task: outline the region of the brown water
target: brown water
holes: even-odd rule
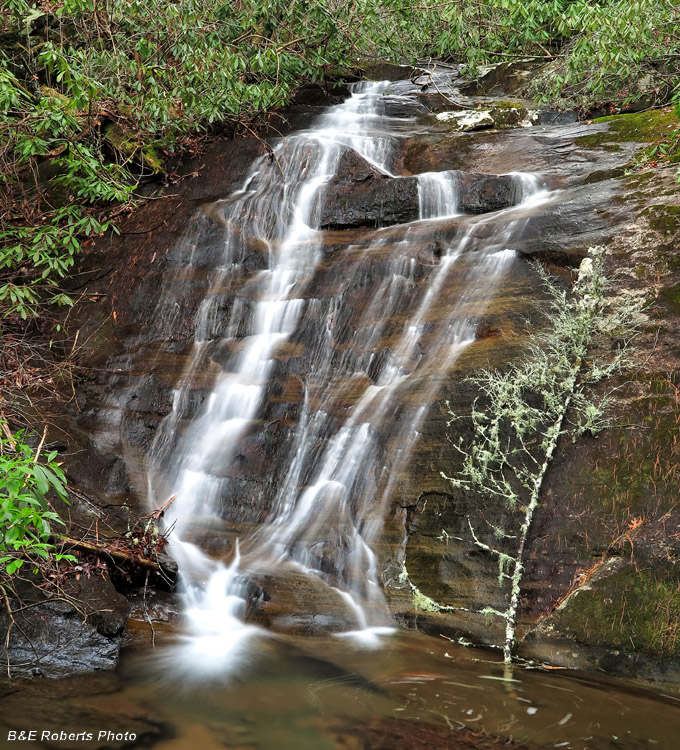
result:
[[[152,655],[128,652],[118,673],[98,673],[62,681],[39,681],[6,689],[0,707],[0,747],[61,748],[151,747],[166,750],[219,750],[308,750],[444,748],[483,748],[500,746],[581,750],[612,748],[655,748],[672,750],[680,745],[680,699],[641,691],[612,680],[599,682],[580,674],[515,668],[509,680],[495,654],[462,648],[444,640],[402,631],[378,651],[362,651],[338,638],[311,639],[264,638],[238,677],[225,684],[188,681],[173,674],[170,652],[159,646]],[[8,730],[92,732],[93,740],[8,742]],[[137,733],[136,741],[96,739],[100,731]]]

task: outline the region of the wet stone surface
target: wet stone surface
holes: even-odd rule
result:
[[[98,576],[65,582],[58,590],[37,588],[47,583],[34,577],[30,580],[17,579],[14,584],[14,595],[9,597],[8,604],[13,611],[11,619],[4,607],[0,617],[0,628],[9,635],[2,652],[13,675],[53,678],[97,670],[108,670],[116,668],[123,630],[126,622],[129,606],[127,599],[116,591],[111,582]]]
[[[541,325],[531,306],[541,296],[540,283],[527,258],[537,258],[566,281],[592,244],[608,245],[610,270],[620,272],[613,294],[633,289],[654,303],[639,342],[654,355],[616,408],[615,418],[646,429],[608,432],[561,447],[539,515],[522,604],[522,627],[527,655],[611,670],[615,651],[642,653],[651,675],[663,659],[677,660],[671,634],[675,620],[646,618],[631,629],[595,636],[590,620],[595,610],[625,621],[625,602],[637,583],[622,575],[619,587],[598,578],[592,592],[557,612],[565,597],[600,559],[637,556],[653,571],[655,604],[674,601],[664,566],[678,551],[660,543],[661,522],[674,523],[677,489],[672,431],[678,364],[678,336],[677,191],[673,168],[628,175],[637,137],[610,122],[574,124],[570,114],[541,113],[532,126],[464,133],[427,123],[432,113],[457,110],[449,99],[403,80],[392,85],[381,108],[394,119],[396,142],[392,179],[358,158],[348,158],[325,188],[326,200],[317,225],[332,228],[321,235],[319,264],[300,296],[306,305],[296,331],[276,352],[261,412],[241,437],[233,462],[211,468],[224,483],[218,514],[226,535],[215,533],[210,551],[229,559],[234,540],[268,517],[275,492],[284,482],[295,424],[306,407],[326,412],[329,425],[343,424],[369,382],[374,384],[403,327],[408,304],[395,312],[370,306],[392,274],[409,305],[453,244],[467,238],[461,266],[442,283],[441,303],[427,312],[421,345],[400,363],[406,373],[435,339],[436,328],[453,306],[475,321],[476,339],[445,373],[431,369],[416,377],[378,438],[387,453],[396,448],[399,432],[423,403],[428,405],[417,447],[406,465],[395,467],[382,533],[374,545],[381,577],[394,616],[434,634],[445,633],[484,644],[498,644],[500,625],[472,612],[424,613],[415,610],[409,591],[398,580],[404,564],[422,592],[445,604],[471,608],[502,603],[497,585],[498,566],[474,549],[466,532],[468,517],[479,512],[489,524],[502,522],[504,509],[455,494],[439,472],[454,472],[459,458],[450,441],[459,435],[446,427],[446,403],[463,412],[475,397],[464,379],[480,367],[501,367],[521,352],[532,325]],[[252,332],[252,282],[269,269],[269,248],[260,235],[244,236],[245,224],[225,225],[230,196],[239,190],[259,145],[245,140],[213,143],[206,154],[182,167],[184,174],[201,173],[172,187],[174,196],[152,202],[121,223],[122,237],[97,238],[81,263],[79,283],[86,297],[74,312],[84,343],[80,359],[87,377],[62,419],[69,443],[68,476],[124,533],[127,504],[135,515],[144,515],[149,451],[172,404],[173,392],[191,357],[196,316],[223,256],[225,233],[238,231],[242,252],[238,274],[224,281],[205,327],[207,355],[193,374],[177,434],[184,434],[204,406],[214,382]],[[272,573],[258,585],[265,593],[252,615],[275,630],[320,633],[318,613],[323,611],[330,631],[344,618],[343,608],[319,595],[318,587]],[[460,170],[460,216],[418,223],[417,174]],[[497,253],[511,248],[519,256],[489,297],[484,286],[491,272],[470,286],[468,274],[490,244]],[[510,172],[533,172],[552,196],[543,206],[516,208]],[[330,320],[336,327],[327,362],[338,375],[329,388],[314,380],[320,333]],[[513,92],[514,82],[488,80],[480,94],[479,106],[499,105]],[[320,110],[311,99],[300,103],[296,123],[305,129]],[[362,358],[362,379],[343,375],[349,357]],[[637,517],[649,519],[631,542],[625,532]],[[456,90],[453,72],[447,96],[465,102],[469,92]],[[319,552],[319,565],[338,572],[337,560]],[[650,392],[645,376],[652,369],[658,374],[656,393]],[[658,642],[648,634],[662,628],[668,634]],[[502,234],[512,220],[515,234]]]

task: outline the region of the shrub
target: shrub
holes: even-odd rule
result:
[[[52,491],[66,503],[65,477],[56,460],[57,452],[52,450],[41,460],[42,442],[35,452],[25,441],[27,437],[23,430],[12,434],[6,422],[1,421],[2,433],[0,437],[0,563],[7,574],[11,575],[21,568],[27,560],[37,562],[41,559],[49,559],[55,548],[49,541],[52,533],[52,525],[64,523],[48,503],[47,496]],[[71,556],[56,554],[55,559],[76,559]]]

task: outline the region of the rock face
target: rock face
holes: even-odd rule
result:
[[[0,617],[0,627],[10,635],[5,651],[13,676],[28,674],[33,676],[62,677],[95,669],[112,669],[116,667],[121,640],[129,608],[127,599],[117,592],[108,579],[93,577],[69,581],[49,595],[37,587],[41,581],[17,580],[14,584],[15,591],[8,601],[14,612],[12,622],[4,608]]]
[[[350,180],[346,178],[332,179],[325,188],[324,203],[318,219],[318,226],[323,229],[339,229],[359,227],[381,227],[406,223],[417,219],[419,214],[418,183],[416,177],[393,178],[375,173],[361,175]]]
[[[612,419],[625,426],[562,445],[548,477],[528,557],[519,631],[523,653],[557,663],[631,672],[630,664],[656,677],[664,659],[669,670],[678,666],[676,601],[672,565],[679,557],[677,402],[680,322],[679,205],[674,167],[634,166],[640,130],[609,121],[470,133],[434,132],[424,123],[404,132],[393,178],[351,157],[328,185],[317,225],[325,228],[323,258],[307,293],[313,301],[296,334],[276,355],[262,417],[245,436],[237,458],[228,468],[229,500],[222,512],[223,534],[230,539],[246,533],[268,516],[272,488],[283,481],[284,469],[277,450],[290,436],[290,428],[305,403],[324,408],[332,419],[342,419],[354,405],[351,381],[330,395],[316,392],[308,370],[309,331],[317,330],[329,308],[323,305],[343,288],[344,335],[332,356],[342,358],[368,302],[368,290],[388,273],[386,253],[362,254],[377,228],[419,218],[417,173],[459,170],[459,209],[470,214],[488,213],[481,222],[470,216],[413,224],[403,251],[416,286],[441,259],[443,245],[470,230],[470,259],[494,231],[497,211],[519,202],[513,171],[532,171],[558,192],[539,212],[530,206],[513,209],[513,218],[523,223],[522,240],[511,246],[520,256],[478,324],[479,336],[437,387],[412,460],[397,475],[377,553],[387,599],[396,619],[427,631],[486,644],[500,643],[502,626],[473,611],[503,603],[497,565],[472,544],[466,519],[477,513],[489,523],[503,523],[503,504],[485,504],[452,488],[439,472],[455,473],[460,457],[450,441],[466,435],[446,426],[446,404],[463,413],[477,396],[465,379],[479,367],[501,367],[522,353],[529,328],[543,324],[532,313],[532,301],[541,298],[540,282],[525,256],[534,256],[567,281],[591,244],[607,245],[609,270],[619,272],[612,294],[636,294],[651,301],[638,341],[646,356],[618,396]],[[81,330],[83,372],[90,373],[63,417],[69,437],[69,478],[124,532],[128,503],[136,515],[146,514],[144,465],[148,448],[171,404],[172,391],[190,353],[194,320],[224,236],[217,201],[238,188],[258,145],[250,141],[214,144],[210,153],[184,168],[202,175],[172,187],[174,197],[152,202],[121,223],[122,237],[97,238],[80,264],[85,300],[70,314]],[[273,628],[297,632],[336,627],[343,615],[337,601],[323,600],[328,621],[309,623],[294,613],[302,607],[313,613],[316,592],[290,577],[268,576],[257,582],[252,615]],[[192,375],[191,403],[198,412],[228,352],[228,344],[215,347],[208,366]],[[381,320],[382,328],[366,355],[384,359],[403,320]],[[402,575],[404,567],[422,594],[460,611],[420,612]],[[210,329],[217,338],[225,335],[234,303],[233,290],[226,289]],[[268,268],[268,251],[253,237],[244,267],[249,275]],[[446,283],[447,300],[469,295],[471,310],[482,291],[465,289],[452,277]],[[91,624],[86,631],[102,648],[116,638]],[[162,332],[154,341],[147,324],[156,310],[163,309]],[[180,291],[171,307],[158,308],[166,282]],[[403,82],[415,102],[433,111],[421,89]],[[647,572],[643,590],[629,558]],[[618,625],[608,630],[592,626],[603,617]],[[191,217],[201,214],[190,237],[184,234]],[[76,500],[73,511],[87,517],[88,509]],[[644,113],[650,119],[671,113]],[[630,615],[631,600],[640,611]]]
[[[419,218],[420,211],[419,182],[417,176],[395,177],[379,173],[352,151],[341,158],[337,176],[329,181],[323,191],[316,223],[322,229],[341,229],[365,227],[382,227],[411,222]],[[446,175],[455,182],[459,210],[468,213],[485,213],[499,210],[516,204],[521,198],[521,187],[511,175],[474,174],[457,170]]]
[[[521,199],[521,186],[510,175],[488,175],[465,173],[459,172],[457,176],[458,186],[458,207],[462,212],[477,214],[500,210],[517,204]]]
[[[440,122],[449,123],[457,130],[464,132],[470,132],[488,129],[495,127],[495,122],[489,111],[476,111],[468,112],[464,111],[462,112],[446,112],[438,114],[435,118]]]

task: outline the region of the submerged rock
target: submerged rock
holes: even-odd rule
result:
[[[480,728],[472,729],[457,721],[454,728],[419,721],[390,718],[383,719],[355,720],[351,728],[338,728],[333,734],[339,746],[356,748],[356,750],[423,750],[427,748],[447,748],[451,750],[491,750],[502,747],[512,750],[530,750],[531,746],[519,741],[515,741],[510,737],[489,735]]]
[[[2,697],[2,712],[0,716],[0,731],[5,739],[10,731],[17,732],[17,740],[8,743],[5,747],[20,746],[35,749],[67,748],[71,750],[126,750],[155,747],[163,739],[169,740],[174,732],[168,721],[133,697],[125,694],[123,680],[114,673],[94,672],[74,678],[55,681],[35,680],[21,684],[15,683]],[[36,732],[35,741],[28,739],[30,732]]]

